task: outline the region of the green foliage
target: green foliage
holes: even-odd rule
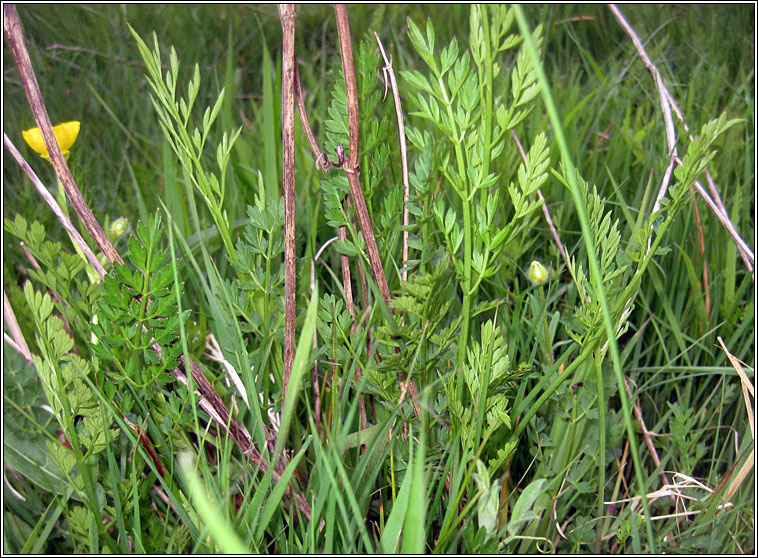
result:
[[[652,209],[669,159],[657,93],[625,34],[604,6],[543,6],[523,8],[534,31],[519,33],[515,9],[505,5],[437,6],[433,13],[416,6],[350,6],[360,114],[360,178],[393,300],[387,308],[379,298],[342,168],[322,174],[296,123],[297,366],[285,401],[283,394],[283,201],[280,195],[281,28],[276,8],[68,7],[20,8],[35,67],[51,116],[82,119],[82,135],[69,161],[80,188],[106,226],[112,211],[137,223],[116,245],[126,258],[98,282],[39,204],[14,164],[4,164],[4,203],[22,215],[5,218],[4,289],[33,355],[30,365],[6,346],[4,368],[5,541],[8,552],[188,552],[328,553],[741,552],[750,551],[753,481],[749,474],[725,508],[723,499],[751,446],[739,381],[717,343],[717,334],[735,356],[754,366],[753,283],[729,237],[691,190],[710,171],[737,230],[750,239],[754,218],[745,193],[753,190],[754,115],[743,107],[753,98],[749,41],[754,23],[715,7],[644,7],[627,14],[697,136],[691,142],[675,123],[681,160],[655,213]],[[328,5],[298,7],[296,49],[305,105],[318,142],[333,164],[350,152],[345,86]],[[636,417],[621,405],[626,389],[614,373],[605,317],[620,347],[620,370],[653,438],[663,469],[693,476],[714,492],[691,487],[683,493],[696,499],[684,521],[675,501],[657,499],[646,522],[638,496],[662,488],[647,447],[639,443],[644,490],[631,480],[629,421],[639,431]],[[171,373],[183,356],[193,359],[270,467],[259,467]],[[408,143],[410,260],[402,261],[403,188],[393,99],[387,95],[375,40],[359,30],[378,31],[398,75]],[[5,84],[8,133],[33,125],[9,57]],[[548,123],[541,102],[541,71],[548,75],[560,118]],[[558,130],[563,128],[576,175],[555,164]],[[350,262],[354,315],[348,311],[341,255]],[[542,215],[545,207],[569,257],[566,263]],[[538,285],[528,279],[532,261],[550,270]],[[566,186],[575,180],[580,188],[576,206]],[[594,247],[592,254],[578,232],[584,224]],[[313,515],[307,519],[295,495],[303,495]],[[150,26],[156,28],[151,48],[141,40]],[[19,239],[38,267],[12,243]],[[333,240],[342,225],[347,239]],[[45,181],[51,169],[35,169]]]
[[[115,264],[113,273],[105,276],[101,289],[101,298],[97,307],[97,323],[91,328],[96,339],[91,346],[92,353],[113,369],[106,374],[115,386],[125,383],[137,389],[141,399],[149,402],[156,393],[153,384],[164,385],[173,379],[167,372],[177,366],[182,346],[176,343],[181,322],[186,320],[188,312],[178,313],[176,295],[170,288],[173,282],[172,269],[167,263],[168,255],[162,244],[160,214],[156,214],[147,224],[138,223],[135,234],[129,240],[129,260],[134,270],[124,264]]]
[[[692,475],[707,451],[706,445],[701,441],[702,432],[698,427],[698,416],[694,414],[692,409],[683,406],[678,402],[668,402],[668,406],[672,414],[669,419],[669,428],[672,441],[681,458],[685,474]]]
[[[223,208],[226,191],[226,171],[229,164],[232,149],[242,129],[230,135],[224,132],[215,154],[218,174],[206,171],[202,159],[211,128],[221,109],[224,98],[224,89],[220,92],[213,108],[207,106],[203,114],[201,128],[190,126],[190,117],[200,89],[201,74],[199,64],[195,64],[193,77],[188,84],[186,97],[177,99],[176,93],[179,77],[179,58],[173,46],[170,55],[170,68],[164,78],[161,63],[161,54],[157,36],[153,35],[154,46],[152,52],[134,30],[130,28],[136,41],[147,71],[147,80],[153,92],[152,103],[157,115],[161,128],[173,151],[178,158],[184,171],[204,200],[222,237],[231,260],[235,260],[235,253],[230,234],[227,212]]]
[[[451,276],[449,265],[444,267],[444,259],[434,273],[417,275],[402,284],[402,292],[391,301],[395,312],[404,316],[404,321],[395,329],[385,326],[379,328],[377,334],[382,343],[379,348],[382,359],[381,365],[367,373],[368,388],[383,388],[391,401],[397,401],[398,393],[395,378],[396,370],[406,370],[421,378],[424,384],[435,381],[436,371],[444,368],[444,363],[453,357],[456,336],[460,320],[446,321],[451,303]]]
[[[674,168],[674,175],[680,183],[673,190],[671,200],[676,207],[684,202],[684,197],[694,183],[704,171],[708,165],[715,156],[716,152],[709,149],[715,140],[728,129],[741,121],[740,119],[727,120],[725,113],[718,118],[710,121],[703,125],[700,133],[688,146],[686,154],[682,160],[682,165]]]
[[[261,327],[264,319],[269,317],[268,307],[283,294],[284,270],[282,255],[284,250],[283,235],[284,209],[283,197],[277,198],[278,203],[265,203],[260,196],[258,206],[247,206],[249,221],[241,238],[237,240],[236,249],[238,257],[233,266],[238,275],[238,289],[231,289],[233,307],[243,332],[253,332],[262,336]]]

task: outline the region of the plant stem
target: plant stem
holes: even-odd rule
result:
[[[283,184],[285,208],[284,239],[285,285],[285,340],[282,402],[284,403],[294,359],[295,345],[296,293],[295,217],[294,120],[294,86],[295,62],[294,47],[296,11],[293,4],[281,4],[279,8],[283,35],[282,72],[282,131],[283,153]]]
[[[552,367],[555,363],[552,349],[550,345],[549,326],[548,322],[547,307],[545,301],[544,286],[540,284],[538,288],[540,300],[540,306],[543,317],[543,324],[544,344],[543,348],[548,364]]]
[[[482,127],[484,137],[481,176],[484,180],[489,174],[492,140],[493,88],[493,65],[495,62],[492,58],[492,53],[489,22],[486,5],[481,5],[481,21],[483,32],[483,41],[485,49],[484,62],[484,78],[481,83],[481,98],[483,101]],[[485,198],[485,192],[482,190],[482,202]]]
[[[338,4],[335,8],[341,50],[343,69],[345,79],[349,129],[349,158],[343,166],[347,176],[360,227],[366,244],[367,252],[377,286],[388,308],[392,312],[390,303],[391,297],[389,289],[362,189],[360,184],[358,162],[360,150],[359,109],[356,79],[353,58],[349,23],[346,5]]]
[[[448,97],[444,82],[441,76],[437,75],[438,84],[442,92],[449,121],[454,128],[452,139],[455,151],[458,177],[458,183],[452,183],[462,201],[464,244],[464,274],[461,286],[463,293],[462,311],[463,317],[461,328],[461,333],[458,343],[457,367],[464,365],[466,356],[469,332],[472,296],[471,287],[472,268],[471,264],[472,252],[472,243],[471,202],[464,155],[461,143],[461,139],[456,126],[450,99]],[[463,377],[459,374],[457,380],[457,389],[459,397],[462,397]]]
[[[596,353],[594,365],[597,385],[598,413],[598,428],[601,434],[598,438],[599,445],[597,458],[598,462],[598,476],[597,480],[598,500],[598,518],[603,517],[604,513],[605,462],[606,444],[606,440],[603,434],[605,431],[605,402],[602,363],[603,358],[599,351]],[[595,553],[599,554],[601,549],[601,541],[603,532],[602,527],[602,522],[599,522],[596,529],[595,548]]]
[[[63,373],[58,363],[51,359],[47,361],[53,369],[57,380],[57,394],[60,399],[63,422],[62,426],[65,432],[66,438],[69,442],[83,480],[89,511],[101,526],[102,515],[98,507],[93,481],[81,450],[81,446],[71,413],[71,408],[64,384]],[[49,355],[55,354],[54,350],[48,345],[48,341],[40,336],[46,346],[44,351]],[[37,322],[37,330],[42,331],[44,326]],[[115,551],[115,545],[110,549]],[[73,366],[73,363],[68,365]]]

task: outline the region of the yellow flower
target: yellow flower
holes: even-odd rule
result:
[[[80,121],[72,121],[53,126],[53,131],[59,146],[65,158],[69,155],[69,150],[76,141],[80,128]],[[23,138],[32,149],[45,159],[50,160],[49,154],[44,142],[42,134],[39,128],[35,128],[22,131]]]

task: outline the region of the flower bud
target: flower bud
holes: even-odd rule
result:
[[[111,235],[115,240],[125,234],[128,228],[128,218],[120,217],[110,224],[110,229]]]
[[[530,264],[527,276],[530,282],[533,286],[537,286],[542,284],[548,280],[549,274],[546,268],[538,261],[534,260]]]

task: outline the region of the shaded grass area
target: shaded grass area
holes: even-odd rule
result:
[[[162,202],[176,224],[177,276],[185,283],[183,300],[192,311],[186,335],[191,355],[202,356],[205,332],[212,329],[226,354],[250,354],[255,369],[273,374],[253,381],[268,402],[278,397],[283,326],[277,296],[263,297],[254,303],[263,320],[236,316],[225,278],[234,275],[210,216],[193,193],[157,123],[141,61],[127,23],[151,45],[154,29],[165,56],[172,44],[182,61],[179,83],[183,95],[196,61],[202,77],[197,106],[212,106],[222,86],[227,92],[209,143],[216,146],[223,131],[243,130],[233,150],[224,207],[237,234],[249,220],[248,208],[278,197],[281,172],[280,117],[281,30],[276,6],[23,6],[19,7],[33,63],[53,123],[81,119],[82,131],[68,164],[100,222],[122,216],[145,221]],[[402,549],[475,552],[497,551],[479,530],[487,511],[477,503],[493,485],[454,437],[415,423],[428,437],[418,444],[378,442],[390,430],[395,441],[403,438],[397,417],[413,423],[412,414],[376,399],[377,419],[364,454],[356,438],[357,400],[350,388],[352,366],[343,366],[338,390],[323,383],[324,435],[319,437],[311,415],[314,393],[308,389],[289,427],[298,464],[291,474],[312,495],[313,514],[327,523],[290,529],[295,511],[272,499],[263,507],[264,491],[224,437],[212,442],[218,462],[196,453],[205,490],[225,505],[210,516],[229,518],[245,542],[258,552],[356,552],[396,549],[401,528],[426,534],[425,542],[402,539]],[[687,205],[666,234],[670,252],[651,265],[620,346],[625,374],[631,378],[665,471],[682,471],[715,490],[744,460],[748,431],[738,378],[715,339],[719,335],[733,354],[754,367],[754,285],[727,233],[702,203]],[[628,242],[644,203],[649,211],[666,165],[664,130],[655,86],[628,39],[604,6],[528,6],[526,17],[545,28],[543,60],[574,161],[584,179],[595,185]],[[694,131],[723,112],[742,120],[717,140],[718,155],[709,167],[737,229],[754,248],[754,15],[753,6],[644,6],[623,7]],[[566,553],[591,549],[598,529],[608,536],[605,551],[639,550],[642,528],[626,506],[623,516],[598,518],[593,493],[597,468],[581,448],[598,444],[592,392],[565,385],[552,397],[526,430],[508,471],[502,498],[515,515],[514,503],[533,479],[549,478],[552,501],[535,500],[546,510],[541,519],[509,534],[544,537]],[[471,332],[478,343],[484,319],[498,319],[513,367],[524,361],[535,367],[522,384],[534,386],[544,370],[542,343],[559,353],[568,343],[579,295],[567,272],[550,280],[543,307],[524,279],[530,260],[539,258],[555,272],[564,264],[540,214],[507,255],[507,272],[481,282],[481,300],[508,300],[509,310],[483,310]],[[397,70],[424,69],[408,38],[406,16],[421,26],[431,17],[440,49],[456,36],[462,48],[468,43],[469,6],[350,6],[354,44],[379,32]],[[296,46],[306,102],[316,136],[324,144],[332,89],[341,72],[333,9],[327,5],[298,7]],[[753,480],[738,491],[734,507],[718,515],[714,498],[694,503],[698,516],[654,522],[657,543],[685,551],[750,552]],[[34,550],[73,549],[85,537],[69,504],[52,502],[41,478],[23,481],[27,502],[4,496],[9,551],[21,551],[35,526],[48,537],[36,537]],[[228,528],[194,516],[179,528],[165,516],[139,517],[137,513],[115,513],[121,546],[130,538],[136,551],[213,551],[196,527],[207,525],[215,538]],[[296,122],[297,252],[310,258],[335,233],[322,216],[320,179],[304,136]],[[30,431],[56,432],[49,415],[38,412],[43,396],[31,388],[35,374],[5,345],[6,408],[12,398]],[[634,496],[627,450],[622,442],[619,395],[608,393],[606,500]],[[50,238],[68,242],[7,153],[4,157],[4,219],[20,214],[44,224]],[[399,179],[398,155],[393,147],[389,172],[366,193],[371,213],[387,219],[382,230],[391,291],[400,292],[396,221],[381,212]],[[587,256],[570,192],[552,176],[541,189],[567,252],[582,260]],[[155,497],[130,458],[129,439],[122,435],[114,450],[108,483],[122,485],[120,506]],[[21,149],[20,130],[34,125],[9,52],[4,51],[4,130]],[[321,308],[321,342],[334,347],[349,339],[339,356],[351,365],[361,361],[362,342],[339,330],[339,305]],[[15,309],[25,307],[20,288],[28,265],[13,236],[4,234],[4,287]],[[317,271],[319,282],[340,300],[339,259],[335,251]],[[541,104],[514,131],[526,143],[550,126]],[[203,429],[169,434],[158,452],[170,460],[177,448],[194,447]],[[514,180],[520,157],[510,144],[492,166],[504,183]],[[298,266],[299,332],[308,307],[310,262]],[[204,363],[223,399],[234,391],[220,379],[221,365],[206,358]],[[257,442],[265,444],[256,419],[268,409],[240,411]],[[640,446],[651,492],[658,486],[656,466]],[[437,397],[439,375],[424,369],[421,377]],[[40,454],[13,431],[17,454]],[[238,506],[232,495],[256,493],[256,506]],[[672,512],[669,499],[652,502],[653,516]],[[17,310],[26,339],[34,340],[32,321]],[[535,551],[526,537],[506,547],[511,551]],[[56,183],[48,165],[36,165],[45,184]],[[448,283],[443,289],[458,313],[458,291]],[[377,108],[376,117],[392,118],[391,101]],[[269,285],[276,285],[276,261],[264,273]],[[261,332],[268,345],[253,347],[248,338]],[[551,527],[556,521],[570,531],[563,538]],[[390,120],[389,144],[396,145],[395,120]],[[558,148],[550,143],[550,160],[557,169]],[[55,524],[62,510],[69,521],[61,530]],[[426,403],[440,422],[438,400]],[[380,314],[376,308],[365,323],[379,324]],[[412,89],[399,80],[404,102]],[[501,61],[509,71],[515,64],[512,55]],[[432,230],[429,239],[442,245],[441,234]],[[614,383],[607,361],[606,388]],[[184,497],[176,484],[163,489]],[[149,427],[153,437],[162,435],[157,424]],[[191,489],[196,508],[200,492]],[[30,427],[29,414],[42,428]]]

